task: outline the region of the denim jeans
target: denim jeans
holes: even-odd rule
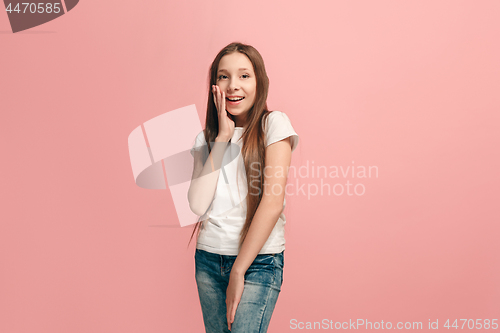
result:
[[[267,333],[268,326],[280,292],[283,280],[284,252],[271,254],[258,254],[248,269],[245,274],[244,290],[237,308],[233,322],[231,326],[231,332],[228,328],[226,313],[226,291],[228,286],[231,269],[237,256],[223,255],[195,249],[195,276],[202,310],[206,333]]]

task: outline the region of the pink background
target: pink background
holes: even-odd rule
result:
[[[292,332],[290,321],[335,321],[408,322],[421,321],[425,331],[429,321],[439,320],[440,331],[446,319],[500,319],[499,173],[500,73],[500,1],[468,1],[237,1],[155,2],[83,0],[67,15],[24,32],[12,34],[5,11],[0,12],[0,82],[2,173],[0,231],[0,332],[203,332],[203,323],[194,276],[194,242],[186,248],[193,227],[179,228],[169,190],[145,190],[134,184],[126,137],[136,127],[161,113],[195,103],[203,126],[208,89],[206,80],[210,63],[221,48],[234,40],[254,45],[263,55],[270,80],[269,108],[286,112],[301,139],[291,165],[378,166],[379,178],[350,180],[366,186],[363,196],[288,196],[284,284],[268,332]],[[303,184],[320,184],[319,178],[299,179]],[[347,179],[324,179],[331,184],[345,183]]]

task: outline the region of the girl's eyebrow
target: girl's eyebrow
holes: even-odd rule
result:
[[[225,69],[221,69],[217,72],[224,72],[222,71],[229,72]],[[249,72],[249,69],[245,68],[241,68],[238,70],[242,71],[240,70],[248,70]]]

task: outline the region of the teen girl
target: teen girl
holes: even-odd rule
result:
[[[284,251],[285,247],[284,228],[285,187],[292,154],[298,143],[298,136],[285,112],[267,110],[267,100],[269,82],[262,57],[253,46],[232,42],[220,51],[211,65],[209,76],[210,87],[205,129],[198,134],[191,152],[194,158],[193,174],[188,195],[191,210],[201,218],[194,228],[191,240],[198,228],[195,256],[195,275],[206,332],[213,333],[231,332],[235,333],[266,332],[283,283]]]

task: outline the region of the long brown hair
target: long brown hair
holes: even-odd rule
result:
[[[220,60],[224,56],[235,52],[239,52],[247,56],[251,62],[256,76],[256,96],[254,104],[246,114],[246,125],[242,137],[242,148],[241,152],[244,162],[248,188],[246,220],[240,234],[239,246],[239,250],[247,234],[258,206],[262,198],[264,181],[265,151],[265,135],[262,124],[264,124],[270,113],[267,106],[267,99],[269,87],[269,81],[262,56],[255,48],[250,45],[237,42],[233,42],[222,49],[217,55],[211,65],[209,73],[208,100],[206,118],[206,125],[204,131],[205,140],[207,144],[209,155],[211,150],[209,142],[214,142],[219,130],[218,115],[211,89],[212,85],[217,85],[217,73]],[[199,235],[201,220],[195,224],[188,246],[197,230]],[[234,117],[228,113],[228,114],[234,121]]]

